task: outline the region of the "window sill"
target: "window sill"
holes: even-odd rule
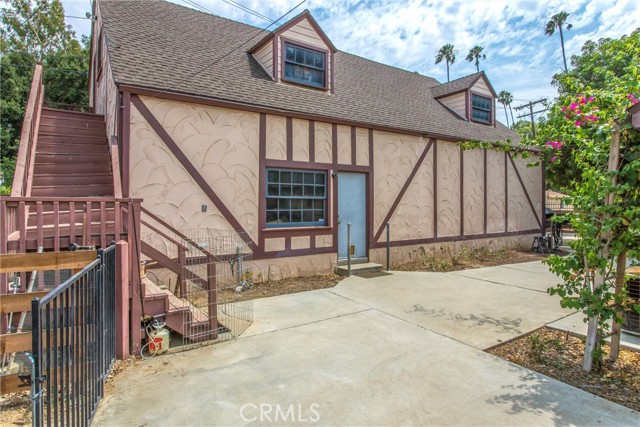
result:
[[[281,79],[282,82],[294,85],[300,86],[305,88],[314,89],[318,91],[328,91],[329,88],[325,85],[326,86],[319,86],[302,82],[294,80],[291,80],[282,76]]]
[[[333,228],[330,226],[298,226],[300,227],[294,226],[285,226],[281,227],[267,227],[262,229],[261,231],[267,233],[271,232],[294,231],[321,231],[330,230]]]

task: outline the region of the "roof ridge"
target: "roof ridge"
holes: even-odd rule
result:
[[[483,69],[483,71],[478,72],[463,76],[453,80],[443,83],[440,84],[442,85],[451,84],[463,79],[470,78],[468,77],[474,76],[474,77],[480,74],[485,74]]]

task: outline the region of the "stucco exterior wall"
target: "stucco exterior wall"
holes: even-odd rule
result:
[[[472,150],[464,151],[463,195],[464,213],[464,235],[471,235],[482,234],[484,231],[484,172],[484,150]]]
[[[259,115],[255,113],[192,104],[156,98],[140,97],[144,103],[190,161],[253,239],[257,239],[258,215],[258,181],[259,159],[258,131]],[[132,106],[131,129],[131,196],[144,199],[143,205],[179,230],[202,228],[234,230],[229,223],[157,135],[136,108]],[[207,212],[202,212],[202,206],[206,206]]]
[[[379,131],[374,131],[374,159],[373,163],[374,171],[374,202],[373,229],[378,230],[383,224],[384,218],[396,199],[410,174],[427,142],[424,138]],[[400,228],[394,228],[394,237],[398,232],[400,236],[407,233]]]
[[[444,257],[453,255],[459,253],[464,249],[470,250],[484,248],[494,251],[507,248],[511,248],[530,249],[533,236],[539,233],[532,233],[528,235],[470,240],[453,242],[447,242],[427,244],[421,244],[393,247],[390,249],[391,266],[392,268],[417,260],[423,259],[426,257]],[[369,255],[370,262],[386,265],[386,248],[371,249]]]
[[[394,263],[399,263],[421,252],[430,253],[439,248],[457,248],[458,242],[468,240],[470,245],[493,244],[508,245],[523,239],[519,235],[539,232],[536,217],[542,208],[542,181],[539,168],[527,168],[524,160],[514,159],[520,178],[506,154],[482,149],[463,151],[456,142],[310,120],[141,96],[142,102],[187,158],[192,168],[184,167],[134,105],[131,110],[131,195],[143,199],[144,206],[179,230],[207,229],[234,230],[228,217],[217,208],[193,177],[196,170],[255,243],[254,261],[260,273],[272,278],[331,271],[337,255],[336,216],[339,209],[333,172],[345,171],[365,174],[367,182],[367,229],[369,258],[373,261],[380,260],[386,236],[383,231],[386,217],[390,226]],[[261,168],[306,169],[326,172],[326,225],[319,227],[270,227],[264,224],[266,197],[261,201]],[[168,255],[175,257],[173,245],[146,229],[143,239]],[[297,267],[292,260],[299,258],[305,261]],[[505,202],[505,175],[508,181],[507,198]],[[260,160],[261,143],[266,157]],[[536,212],[531,209],[527,196],[531,199]]]
[[[437,171],[438,175],[437,180],[438,189],[437,193],[438,199],[437,203],[438,211],[438,236],[455,236],[460,234],[460,181],[461,177],[460,170],[460,148],[457,144],[446,142],[438,141],[437,151]]]
[[[490,150],[487,153],[487,232],[492,233],[501,232],[505,231],[505,165],[505,154]]]

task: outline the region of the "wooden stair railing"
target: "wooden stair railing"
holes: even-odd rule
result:
[[[39,125],[44,99],[43,70],[41,64],[36,64],[24,117],[14,175],[12,186],[12,196],[17,197],[28,196],[33,178],[33,171],[37,142]]]

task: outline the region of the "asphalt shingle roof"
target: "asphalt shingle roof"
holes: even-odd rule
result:
[[[335,53],[334,94],[287,84],[277,84],[247,51],[266,35],[258,28],[163,1],[151,0],[126,1],[100,0],[99,5],[102,16],[109,57],[116,83],[195,95],[301,113],[351,121],[365,125],[387,127],[463,140],[472,139],[491,141],[507,138],[517,139],[517,135],[498,122],[496,127],[469,122],[458,117],[435,100],[431,88],[441,84],[435,79],[382,64],[340,51]]]
[[[444,96],[450,94],[469,89],[475,82],[484,72],[479,72],[466,76],[462,77],[452,81],[432,87],[431,90],[432,95],[436,98]]]

